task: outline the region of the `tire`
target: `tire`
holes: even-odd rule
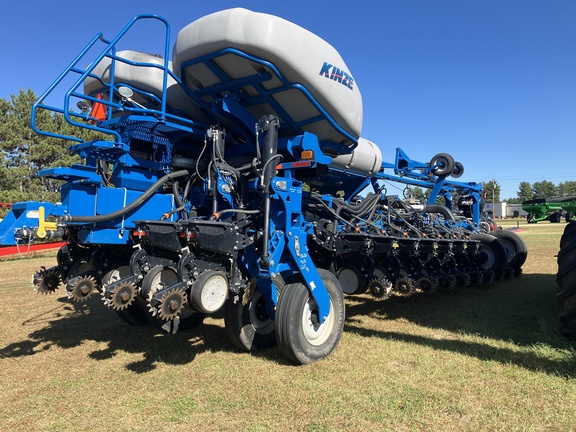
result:
[[[554,212],[556,213],[552,213],[549,217],[550,222],[553,223],[560,223],[561,219],[561,213],[559,212]]]
[[[463,164],[459,162],[455,162],[454,165],[454,169],[452,173],[452,177],[455,178],[460,178],[464,173],[464,168]]]
[[[251,297],[245,305],[241,299],[235,303],[233,297],[228,298],[224,307],[224,319],[226,332],[231,342],[238,348],[244,351],[253,352],[272,347],[276,345],[275,322],[269,315],[266,309],[265,299],[258,288],[256,287]]]
[[[432,173],[437,176],[444,176],[452,174],[454,172],[455,164],[454,160],[452,156],[446,153],[439,153],[432,158],[430,162],[430,167],[438,166],[432,169]]]
[[[340,340],[343,331],[345,316],[345,309],[344,296],[337,278],[328,271],[319,268],[318,272],[330,297],[330,313],[323,324],[319,325],[314,319],[316,308],[314,301],[305,285],[299,281],[288,284],[280,294],[276,314],[276,336],[279,348],[282,353],[288,360],[297,364],[307,364],[325,358],[335,350]]]
[[[506,250],[508,258],[508,266],[512,268],[515,272],[520,269],[527,259],[527,246],[523,239],[518,235],[512,231],[500,230],[496,230],[491,234],[498,238]]]
[[[566,226],[565,230],[560,242],[561,246],[557,259],[558,265],[558,271],[556,276],[557,288],[557,300],[559,304],[559,315],[561,326],[561,330],[564,335],[572,337],[576,337],[576,222],[573,222]]]
[[[470,237],[471,239],[480,241],[481,243],[478,253],[479,263],[479,267],[485,270],[490,270],[495,274],[497,281],[501,278],[508,264],[507,253],[505,248],[497,237],[491,234],[476,234]]]

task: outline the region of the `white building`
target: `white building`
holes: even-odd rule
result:
[[[494,207],[491,203],[486,202],[484,209],[487,212],[493,214],[493,217],[501,219],[501,218],[522,217],[526,217],[527,213],[522,208],[522,204],[509,204],[505,202],[500,202],[494,203]]]

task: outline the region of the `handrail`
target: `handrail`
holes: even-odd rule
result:
[[[78,97],[104,104],[107,108],[107,119],[111,118],[113,108],[121,108],[113,102],[114,91],[116,87],[114,82],[116,61],[121,61],[136,66],[154,67],[163,70],[163,84],[160,110],[147,110],[131,109],[135,112],[141,112],[145,111],[159,116],[159,121],[166,121],[167,117],[181,120],[186,120],[166,113],[168,73],[179,82],[179,80],[169,69],[170,31],[170,24],[164,18],[154,14],[142,14],[134,17],[125,26],[112,40],[106,40],[102,33],[98,33],[74,59],[33,105],[31,115],[31,126],[36,133],[47,136],[81,143],[83,140],[74,136],[60,134],[40,129],[36,124],[38,110],[43,109],[62,114],[67,122],[75,126],[114,136],[115,143],[121,143],[121,137],[118,132],[96,125],[78,122],[75,118],[90,119],[86,114],[73,113],[70,108],[70,98]],[[140,62],[133,62],[116,56],[116,45],[133,26],[136,22],[144,19],[151,19],[161,21],[165,27],[163,65]],[[101,81],[104,87],[108,87],[109,95],[109,100],[97,100],[93,97],[76,91],[88,77],[100,78],[91,73],[105,57],[112,59],[110,80],[108,84]],[[46,99],[63,80],[72,73],[81,75],[72,85],[64,96],[63,109],[45,103]],[[95,45],[99,41],[106,44],[105,48],[99,53],[86,69],[77,68],[78,64]]]

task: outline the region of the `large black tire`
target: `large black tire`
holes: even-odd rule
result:
[[[550,222],[553,223],[560,223],[561,221],[561,213],[559,212],[554,212],[556,213],[552,213],[549,217]]]
[[[282,291],[279,298],[276,313],[276,336],[278,345],[283,355],[289,360],[297,364],[307,364],[325,358],[335,350],[340,340],[343,331],[345,316],[345,309],[344,296],[337,278],[327,270],[319,269],[318,271],[330,298],[330,313],[323,324],[319,324],[317,317],[317,307],[306,286],[299,281],[288,284]]]
[[[276,345],[275,323],[268,314],[266,307],[265,300],[258,288],[256,287],[249,300],[244,305],[242,299],[238,299],[235,303],[233,297],[229,297],[224,307],[224,319],[226,332],[230,340],[235,346],[244,351],[252,352],[271,347]]]
[[[472,235],[471,239],[480,241],[481,243],[478,254],[479,258],[479,263],[480,268],[493,272],[497,280],[501,278],[508,264],[507,254],[506,250],[498,238],[497,239],[494,235],[481,233]]]
[[[520,269],[527,259],[527,248],[526,244],[522,238],[514,232],[505,230],[496,230],[491,234],[500,240],[507,253],[508,259],[508,267],[510,267],[518,274]]]
[[[576,222],[572,222],[567,225],[561,238],[560,247],[557,260],[558,264],[558,270],[556,278],[557,284],[557,299],[559,303],[560,314],[561,330],[567,336],[576,336]]]

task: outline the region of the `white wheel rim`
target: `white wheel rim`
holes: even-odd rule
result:
[[[331,335],[333,331],[335,323],[335,319],[334,306],[332,301],[330,301],[330,308],[331,312],[323,323],[319,325],[314,323],[312,319],[312,312],[316,311],[315,302],[311,299],[309,299],[304,306],[302,317],[302,325],[304,336],[311,345],[319,346],[325,343]],[[311,308],[311,302],[315,306]]]
[[[212,312],[217,310],[224,304],[228,290],[228,284],[226,279],[221,275],[214,275],[207,280],[202,289],[200,297],[203,308],[207,311]]]
[[[486,246],[482,247],[481,246],[480,252],[484,254],[486,258],[485,264],[484,262],[482,266],[484,268],[492,268],[495,262],[495,255],[492,249]]]

